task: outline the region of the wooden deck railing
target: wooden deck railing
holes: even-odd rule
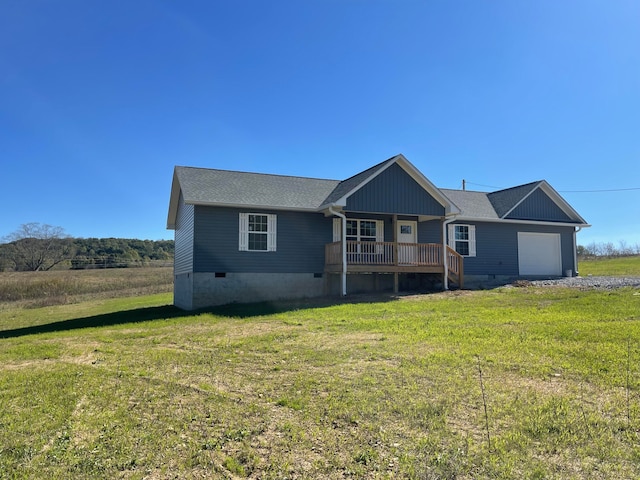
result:
[[[462,289],[464,282],[464,266],[463,257],[453,249],[447,246],[446,250],[447,252],[447,261],[449,273],[449,277],[452,278]]]
[[[433,243],[426,244],[356,241],[347,241],[347,266],[374,266],[378,268],[383,266],[406,267],[438,267],[443,265],[442,245]],[[463,258],[454,249],[446,248],[449,277],[460,285],[463,280]],[[325,265],[334,267],[342,265],[341,242],[334,242],[325,245]]]

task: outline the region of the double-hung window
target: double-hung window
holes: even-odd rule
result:
[[[368,241],[375,242],[377,237],[377,222],[370,220],[347,220],[346,225],[346,230],[347,240],[360,241]]]
[[[376,242],[383,242],[384,238],[384,223],[380,220],[352,219],[346,220],[346,230],[347,250],[349,257],[349,261],[356,262],[370,261],[371,259],[362,254],[374,254],[381,253],[381,249],[377,248]],[[334,221],[334,241],[340,241],[341,224],[341,220],[337,218]]]
[[[276,214],[239,213],[239,251],[269,252],[276,251]]]
[[[382,242],[384,238],[384,223],[380,220],[372,220],[348,219],[346,222],[346,240],[349,241],[372,242]],[[341,220],[338,218],[334,218],[333,238],[334,242],[341,240],[340,231],[341,233]]]
[[[458,253],[463,256],[472,257],[476,257],[476,248],[475,227],[474,225],[454,224],[450,224],[448,227],[449,240],[448,245]]]

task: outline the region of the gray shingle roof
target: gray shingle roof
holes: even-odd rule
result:
[[[488,197],[488,193],[463,190],[458,190],[440,189],[461,211],[461,216],[465,217],[483,219],[497,219],[499,218],[493,206]]]
[[[534,182],[514,187],[490,193],[487,195],[490,201],[499,217],[502,217],[510,211],[542,182],[540,181]]]
[[[176,167],[169,210],[168,228],[174,228],[178,205],[178,196],[181,191],[186,204],[237,206],[272,209],[317,211],[322,207],[337,203],[355,189],[365,183],[393,162],[400,161],[415,169],[402,155],[397,155],[343,181],[202,168],[188,167]],[[536,188],[544,188],[578,223],[587,224],[545,181],[538,181],[494,192],[479,192],[462,190],[440,189],[432,185],[428,188],[457,210],[462,218],[484,220],[496,220],[502,218]]]
[[[319,207],[340,182],[336,180],[331,180],[242,172],[189,167],[176,167],[176,173],[185,202],[192,204],[208,204],[229,205],[293,209],[315,209]]]

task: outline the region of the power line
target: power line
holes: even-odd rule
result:
[[[640,187],[636,187],[632,188],[610,189],[588,190],[560,190],[557,192],[562,193],[592,193],[611,192],[632,191],[636,190],[640,190]]]
[[[599,193],[612,192],[635,191],[640,190],[640,187],[633,187],[629,188],[607,189],[580,190],[558,190],[559,193]],[[488,188],[499,189],[503,189],[506,187],[500,187],[488,185],[480,184],[468,181],[464,181],[468,185],[473,185]]]
[[[502,187],[493,186],[489,185],[480,184],[472,182],[465,180],[465,183],[469,185],[473,185],[478,186],[489,188],[498,189],[502,189]]]

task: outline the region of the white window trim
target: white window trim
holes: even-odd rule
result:
[[[465,257],[476,257],[476,229],[475,225],[463,224],[448,224],[448,246],[456,252],[455,243],[456,245],[455,231],[455,227],[458,226],[468,227],[469,239],[467,240],[459,240],[462,241],[467,241],[469,245],[469,255],[461,255]]]
[[[358,233],[357,237],[360,241],[360,221],[371,221],[376,223],[376,242],[384,242],[384,220],[364,219],[347,218],[347,222],[350,221],[358,221]],[[342,223],[340,218],[333,218],[333,241],[336,242],[341,241],[341,231]]]
[[[239,251],[264,252],[275,252],[277,245],[277,215],[261,213],[241,212],[239,215]],[[267,230],[266,234],[267,238],[267,250],[249,250],[249,243],[249,217],[250,215],[265,216],[267,217]]]

